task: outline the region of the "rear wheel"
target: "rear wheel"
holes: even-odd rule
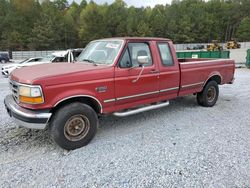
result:
[[[76,149],[84,146],[88,144],[92,139],[95,135],[97,130],[98,124],[98,120],[96,112],[88,105],[77,102],[61,107],[55,114],[52,118],[50,125],[51,135],[54,141],[61,147],[65,149],[70,150]]]
[[[197,101],[199,105],[206,107],[211,107],[215,105],[217,101],[219,94],[219,89],[218,85],[216,81],[209,81],[205,86],[201,92],[197,94]]]

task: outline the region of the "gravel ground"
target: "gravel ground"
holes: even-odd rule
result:
[[[220,86],[220,96],[216,106],[212,108],[205,108],[197,105],[194,96],[184,97],[171,101],[170,106],[165,108],[143,113],[125,118],[105,117],[100,120],[100,127],[94,140],[87,146],[70,152],[60,149],[50,139],[48,131],[40,131],[17,128],[5,111],[3,103],[4,96],[9,93],[7,79],[0,78],[1,89],[0,94],[0,175],[0,187],[111,187],[201,187],[222,188],[234,187],[245,188],[250,187],[250,118],[249,114],[250,98],[250,69],[237,69],[235,85]]]

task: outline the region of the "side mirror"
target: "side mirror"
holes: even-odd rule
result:
[[[142,66],[149,63],[149,57],[147,56],[138,56],[137,59],[139,65]]]

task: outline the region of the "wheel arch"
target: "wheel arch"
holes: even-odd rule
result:
[[[67,97],[63,99],[62,99],[56,103],[53,107],[52,111],[55,111],[61,107],[67,104],[75,102],[80,102],[88,105],[93,108],[96,113],[98,114],[102,113],[102,105],[98,99],[92,96],[88,95],[75,95],[73,96]]]
[[[204,83],[204,87],[209,81],[216,81],[219,86],[222,82],[222,75],[221,77],[220,73],[213,73],[213,75],[212,73]]]

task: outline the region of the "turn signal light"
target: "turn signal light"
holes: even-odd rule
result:
[[[33,97],[19,96],[19,101],[23,103],[38,104],[43,103],[43,97]]]

